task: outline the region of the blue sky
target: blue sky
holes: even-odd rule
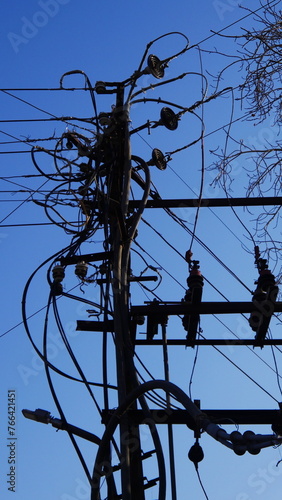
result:
[[[67,434],[23,418],[20,410],[42,408],[58,418],[58,412],[48,386],[43,365],[28,339],[22,323],[21,306],[23,289],[31,273],[45,260],[70,243],[70,236],[57,227],[48,225],[28,226],[23,225],[48,222],[42,207],[30,200],[26,189],[38,189],[46,178],[17,177],[8,181],[2,177],[36,174],[31,158],[29,145],[18,141],[60,136],[67,130],[64,121],[1,122],[1,221],[0,228],[2,299],[1,345],[0,438],[1,499],[82,500],[90,497],[86,477]],[[235,22],[225,33],[230,35],[254,24],[249,18],[236,23],[247,12],[240,9],[236,0],[210,1],[133,1],[49,0],[22,2],[17,0],[4,6],[1,18],[1,89],[32,88],[57,88],[62,74],[72,70],[84,70],[93,85],[97,80],[121,81],[129,77],[137,68],[148,42],[168,32],[182,32],[193,46]],[[277,409],[281,397],[273,355],[269,347],[261,350],[226,346],[219,348],[229,360],[212,347],[199,348],[192,386],[192,397],[201,400],[202,408]],[[258,209],[236,211],[244,226],[228,208],[201,208],[196,235],[246,286],[235,279],[197,241],[193,243],[193,258],[199,260],[204,276],[231,301],[249,301],[257,274],[248,231],[252,232]],[[230,500],[280,499],[282,466],[275,467],[281,456],[280,449],[268,448],[255,457],[248,454],[240,457],[205,435],[200,439],[206,457],[198,468],[209,499]],[[186,107],[201,99],[201,65],[209,83],[207,96],[213,92],[214,75],[225,63],[223,58],[208,53],[216,47],[221,51],[236,52],[234,41],[214,36],[199,46],[207,51],[201,53],[195,48],[171,62],[166,72],[167,79],[190,71],[186,77],[174,83],[146,92],[146,97],[165,99]],[[88,92],[28,91],[0,92],[1,120],[33,120],[57,116],[85,117],[94,115]],[[151,169],[152,179],[163,198],[189,198],[197,196],[200,188],[202,151],[199,143],[174,155],[166,171]],[[188,271],[186,262],[145,224],[141,222],[138,232],[138,242],[157,262],[163,280],[157,292],[163,300],[180,301],[184,296]],[[76,320],[88,318],[86,305],[62,297],[58,304],[65,333],[89,381],[102,382],[100,333],[76,332]],[[203,197],[224,197],[223,190],[211,184],[215,174],[208,168],[215,159],[209,151],[223,148],[225,137],[222,127],[230,122],[233,100],[227,95],[205,105],[203,116],[206,134],[204,157],[205,172]],[[132,136],[132,153],[148,161],[154,147],[166,152],[172,152],[197,139],[201,132],[201,121],[196,117],[185,113],[176,131],[168,131],[162,127]],[[54,374],[53,381],[61,404],[70,423],[101,436],[103,431],[97,411],[83,386]],[[204,499],[193,465],[186,455],[194,442],[193,433],[185,427],[176,427],[175,434],[178,498]],[[45,266],[33,279],[27,298],[27,315],[34,315],[29,324],[35,344],[41,349],[46,306],[49,292]],[[241,315],[202,318],[201,326],[206,338],[226,338],[228,328],[241,338],[252,338],[253,333]],[[145,218],[183,256],[191,243],[190,235],[159,210],[148,210]],[[171,380],[187,392],[196,350],[171,346],[169,353]],[[9,491],[6,479],[10,469],[8,441],[8,391],[16,391],[16,492]],[[258,126],[245,122],[233,126],[231,135],[250,144],[255,141],[263,146],[278,133],[269,119]],[[54,321],[50,318],[48,334],[48,355],[51,363],[76,377],[76,372],[65,351]],[[162,353],[159,347],[140,347],[137,353],[155,378],[163,378]],[[160,105],[154,103],[135,103],[131,110],[132,126],[137,127],[148,120],[159,120]],[[162,59],[182,50],[185,39],[179,35],[172,35],[157,42],[151,50]],[[245,168],[250,162],[237,160],[232,196],[244,196],[247,183]],[[87,465],[91,471],[97,447],[91,443],[78,441]],[[169,318],[168,338],[185,338],[185,333],[179,318]],[[242,77],[236,68],[227,71],[220,89],[239,84]],[[79,295],[94,303],[99,301],[99,288],[88,284]],[[93,241],[83,248],[86,253],[101,251],[104,234],[98,232]],[[98,111],[109,111],[115,102],[113,96],[97,96]],[[179,208],[177,213],[192,229],[195,218],[195,209]],[[223,300],[213,287],[205,283],[203,301]],[[142,305],[148,299],[136,285],[132,285],[132,303]],[[109,383],[116,385],[113,347],[109,346]],[[76,75],[64,80],[65,87],[84,87],[83,77]],[[144,269],[144,261],[135,253],[131,259],[136,276]],[[78,284],[69,268],[63,284],[66,291]],[[145,467],[145,476],[150,480],[158,474],[152,459]],[[152,446],[147,429],[141,429],[145,451]],[[274,338],[279,338],[281,323],[273,319],[271,332]],[[157,82],[145,74],[139,83],[141,88]],[[146,500],[157,499],[157,487],[146,492]],[[257,1],[244,0],[243,6],[257,9]],[[53,169],[51,156],[43,160],[45,169]],[[167,454],[166,432],[163,427],[160,431]],[[102,392],[98,388],[95,395],[102,408]],[[113,390],[109,400],[114,408],[117,403]],[[255,432],[269,433],[271,429],[254,427]],[[238,366],[261,386],[264,390],[233,365]],[[279,368],[281,352],[276,351],[276,360]],[[77,212],[75,208],[68,212],[75,220]],[[137,360],[138,369],[149,379]],[[236,108],[234,116],[239,116],[241,110]]]

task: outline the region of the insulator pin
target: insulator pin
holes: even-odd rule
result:
[[[77,263],[75,267],[75,273],[81,280],[85,279],[87,274],[88,266],[84,261]]]
[[[249,318],[249,323],[252,329],[256,333],[254,345],[257,346],[263,347],[265,338],[266,337],[270,322],[274,309],[279,290],[276,284],[274,275],[264,266],[264,268],[260,270],[260,275],[257,281],[257,287],[253,295],[252,301],[254,306],[254,308]]]
[[[53,277],[54,282],[55,282],[59,283],[62,282],[65,276],[65,274],[64,267],[59,264],[57,265],[55,265],[52,271]]]

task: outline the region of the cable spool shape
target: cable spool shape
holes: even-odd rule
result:
[[[198,463],[203,460],[204,456],[204,452],[203,452],[202,448],[198,442],[197,440],[192,447],[190,449],[188,453],[188,457],[194,464],[197,470],[198,466]]]
[[[167,107],[162,107],[160,115],[162,124],[168,129],[171,130],[176,130],[178,126],[178,119],[176,115],[173,110]]]
[[[149,69],[151,74],[156,78],[159,79],[163,78],[164,74],[164,67],[162,64],[162,63],[158,57],[152,54],[148,56],[147,63]]]
[[[258,445],[258,443],[256,440],[256,435],[253,431],[249,430],[244,432],[243,437],[245,439],[247,447],[247,450],[250,454],[255,455],[256,455],[260,453],[261,449]]]

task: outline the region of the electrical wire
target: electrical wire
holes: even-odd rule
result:
[[[197,359],[198,351],[198,345],[194,361],[194,365],[193,365],[191,377],[189,385],[189,394],[191,398],[191,392],[190,392],[192,380],[192,377],[194,372],[195,364]],[[256,353],[248,346],[247,346],[250,351],[254,354],[271,369],[272,369],[270,365],[269,365]],[[223,324],[223,323],[217,316],[213,315],[215,318]],[[239,337],[232,332],[238,339]],[[225,324],[224,326],[229,329]],[[183,256],[180,253],[181,257]],[[159,262],[158,265],[160,266]],[[246,375],[248,376],[247,373]],[[204,279],[206,279],[205,277]],[[215,347],[214,345],[213,347]],[[221,352],[220,350],[219,352]],[[229,359],[228,357],[227,359]],[[244,371],[243,373],[245,373]],[[252,378],[251,380],[253,380]]]
[[[6,220],[20,208],[27,202],[31,200],[32,198],[32,194],[22,202],[14,209],[10,212],[5,217],[0,220],[0,224],[1,224]],[[47,184],[48,180],[47,180],[39,186],[38,190],[40,190],[43,186]],[[36,190],[33,192],[35,193],[38,191]]]
[[[223,160],[224,164],[225,164],[227,156],[227,151],[230,132],[231,128],[231,124],[233,123],[234,107],[234,100],[235,102],[234,93],[232,89],[232,105],[231,112],[230,121],[226,134],[225,143],[223,153]],[[255,248],[256,243],[253,236],[241,219],[238,215],[236,210],[235,209],[232,205],[232,203],[230,203],[230,207],[233,213],[242,226],[249,235],[251,240],[253,244]],[[228,192],[225,180],[225,178],[223,178],[223,188],[227,199],[229,200],[231,197]]]
[[[199,349],[199,344],[197,344],[196,347],[195,354],[192,367],[190,378],[188,386],[188,393],[191,400],[192,398],[192,384],[195,370],[198,359]]]
[[[55,115],[33,104],[21,98],[10,93],[9,91],[1,89],[1,93],[2,91],[4,94],[9,96],[39,111],[53,118],[57,118]]]
[[[156,380],[147,382],[135,388],[118,407],[110,420],[102,438],[96,457],[93,470],[91,496],[91,500],[98,500],[98,496],[100,488],[100,481],[106,454],[108,449],[108,443],[113,435],[122,415],[124,415],[128,408],[143,394],[153,389],[161,389],[168,393],[173,394],[184,407],[196,424],[201,420],[201,428],[207,432],[212,437],[228,448],[233,449],[233,444],[229,442],[230,436],[216,424],[211,423],[201,411],[188,397],[184,391],[174,384],[163,380]],[[166,491],[165,486],[159,493],[159,500],[164,500]],[[164,471],[164,477],[160,476],[160,484],[165,478],[165,469]]]
[[[152,391],[153,395],[153,396],[146,395],[146,399],[147,398],[161,408],[166,409],[167,407],[167,400],[162,397],[154,391]],[[148,369],[139,356],[136,352],[136,350],[134,350],[134,356],[138,361],[144,370],[149,376],[151,381],[152,380],[156,380],[156,379]],[[142,376],[138,370],[136,370],[140,379],[144,383],[146,382],[145,378]],[[170,402],[170,406],[175,409],[179,409],[179,407],[175,405]]]
[[[30,91],[34,92],[39,91],[64,91],[87,91],[90,89],[83,87],[66,88],[64,87],[58,87],[56,88],[6,88],[0,89],[0,91],[4,92],[23,91]]]
[[[124,243],[121,254],[119,257],[120,239],[120,231],[114,236],[118,238],[116,250],[117,258],[115,269],[117,270],[121,268],[119,275],[115,276],[113,282],[113,287],[122,285],[120,294],[115,295],[116,302],[115,307],[119,310],[121,326],[124,326],[124,332],[120,331],[121,337],[119,339],[116,332],[117,349],[119,349],[121,340],[123,340],[123,352],[125,361],[131,376],[131,387],[138,388],[139,384],[134,363],[130,340],[123,334],[128,331],[127,326],[128,324],[127,313],[121,305],[126,303],[127,295],[127,290],[126,286],[130,255],[130,250],[133,238],[145,207],[150,191],[150,176],[149,169],[146,163],[142,159],[140,163],[145,173],[144,193],[139,207],[131,222],[127,239]],[[155,448],[160,478],[159,483],[159,499],[165,498],[166,479],[165,481],[165,467],[163,451],[156,425],[152,422],[150,426],[150,431]],[[127,201],[129,196],[130,184],[130,164],[128,160],[131,158],[130,153],[130,146],[128,128],[124,140],[124,184],[121,205],[123,221],[127,211]],[[141,392],[139,400],[143,413],[146,418],[150,418],[150,412],[147,403],[143,394]],[[138,161],[141,159],[135,157]]]
[[[131,96],[131,102],[130,100],[131,105],[141,102],[156,102],[160,103],[161,102],[165,104],[174,106],[186,112],[187,108],[168,101],[165,101],[159,98],[160,99],[154,99],[146,98],[133,101],[132,99],[136,97],[138,95],[144,93],[148,90],[153,90],[157,87],[164,85],[168,83],[172,83],[180,79],[182,79],[186,76],[196,75],[201,77],[201,78],[205,80],[206,86],[205,92],[203,94],[203,100],[205,97],[207,92],[208,82],[206,77],[202,73],[192,72],[185,72],[177,77],[162,81],[162,82],[151,84],[149,86],[141,88],[141,89]]]
[[[171,492],[171,496],[172,500],[177,500],[176,477],[176,472],[174,450],[174,443],[173,428],[171,423],[167,424],[168,437],[169,459],[170,470]],[[167,344],[166,325],[164,321],[161,326],[162,330],[163,350],[164,375],[165,380],[168,382],[170,381],[169,368],[169,362]],[[166,392],[166,396],[167,410],[169,411],[171,407],[170,394]]]
[[[28,337],[35,351],[40,358],[45,364],[47,362],[44,356],[38,348],[32,338],[28,324],[28,319],[33,317],[41,311],[46,310],[46,306],[37,311],[31,315],[27,316],[26,313],[26,304],[27,294],[31,283],[34,277],[39,270],[49,262],[52,260],[57,259],[62,255],[62,251],[59,251],[47,259],[42,263],[36,269],[31,275],[28,280],[26,284],[23,292],[22,303],[22,313],[23,321],[0,336],[3,336],[10,332],[10,331],[23,324]],[[62,376],[78,382],[82,381],[65,373],[53,365],[52,363],[48,362],[49,368],[57,373]],[[102,384],[98,384],[90,382],[87,382],[91,385],[95,385],[102,386]],[[118,389],[114,386],[110,386],[111,389]]]
[[[88,117],[79,117],[61,116],[63,117],[41,118],[33,119],[35,118],[17,119],[10,119],[0,120],[0,123],[28,123],[41,122],[60,121],[67,122],[71,120],[78,121],[86,122],[91,124],[92,122],[92,118]]]
[[[161,270],[162,270],[169,276],[181,287],[185,290],[185,288],[181,282],[180,282],[168,271],[154,258],[149,254],[151,253],[147,252],[135,239],[134,244],[139,248],[141,249],[143,253],[149,256],[152,260],[154,262],[158,265]],[[135,249],[132,249],[132,251],[136,252],[139,254]],[[143,221],[143,218],[142,219]]]
[[[226,30],[235,25],[254,14],[255,14],[266,7],[262,4],[261,6],[253,11],[251,11],[247,14],[241,17],[237,20],[224,27],[220,30],[216,32],[212,30],[212,34],[206,37],[199,42],[195,44],[190,46],[190,49],[194,48],[205,42],[209,40],[215,36],[220,34],[224,32]],[[268,2],[270,6],[278,1],[276,0],[271,0]]]
[[[260,356],[258,355],[256,351],[249,346],[247,345],[245,345],[246,348],[264,364],[280,378],[282,379],[282,376],[278,374],[277,368],[276,370]],[[229,328],[229,326],[224,323],[219,317],[213,314],[213,317],[219,322],[235,337],[239,340],[241,340],[239,336]],[[248,319],[244,314],[240,314],[246,319],[247,322],[248,320]],[[277,346],[274,347],[278,348]],[[273,346],[270,347],[273,348]]]
[[[57,303],[54,296],[52,297],[53,309],[55,318],[58,329],[67,351],[77,370],[83,382],[88,391],[88,392],[96,407],[100,416],[102,416],[102,412],[100,407],[86,378],[83,371],[80,366],[74,353],[70,345],[66,335],[63,328],[58,311],[57,307]]]
[[[204,138],[205,129],[204,124],[204,108],[202,105],[201,110],[202,110],[201,117],[202,128],[201,133],[201,177],[199,193],[198,199],[199,201],[196,211],[195,219],[192,231],[192,235],[189,250],[190,253],[192,253],[192,247],[194,240],[197,225],[199,216],[200,207],[202,200],[204,184],[205,172],[205,161]],[[201,74],[203,74],[203,66],[202,62],[201,53],[198,49],[200,62]],[[202,79],[202,101],[204,99],[203,77]],[[205,89],[206,94],[207,89]]]
[[[49,116],[50,118],[49,120],[54,119],[57,121],[62,121],[71,126],[80,128],[84,130],[89,130],[84,128],[79,125],[76,125],[72,123],[70,123],[68,118],[73,119],[73,117],[67,117],[66,121],[63,116],[62,119],[51,113],[19,97],[14,95],[7,91],[3,90],[1,90],[4,94],[8,95],[13,98],[37,110]],[[5,132],[0,131],[3,133]],[[48,121],[47,120],[43,120],[46,121]],[[10,134],[5,134],[8,135]]]
[[[216,255],[201,239],[194,234],[194,239],[222,266],[225,270],[245,288],[251,293],[250,289],[232,270],[218,257]],[[185,260],[185,258],[169,241],[164,238],[160,232],[149,223],[142,218],[142,221],[152,229],[159,237],[183,259]],[[191,230],[178,218],[173,219],[186,231],[191,235],[193,234]]]
[[[198,468],[195,468],[198,479],[203,492],[205,496],[206,500],[209,500],[209,498],[202,482]]]
[[[245,245],[244,243],[232,230],[216,213],[211,207],[208,206],[204,208],[206,208],[211,212],[236,239],[241,243],[242,247],[246,246]],[[184,183],[193,194],[197,196],[196,192],[195,192],[183,178],[169,165],[168,166],[173,173]],[[204,136],[207,137],[208,133]]]
[[[141,59],[138,69],[134,73],[130,79],[130,83],[131,85],[127,97],[127,103],[129,103],[132,97],[132,93],[135,87],[137,79],[143,74],[142,69],[145,59],[151,46],[158,41],[168,36],[173,35],[179,35],[186,39],[186,44],[184,48],[180,51],[172,56],[162,61],[162,65],[165,67],[167,66],[168,62],[177,57],[188,50],[189,45],[189,41],[187,37],[183,33],[177,32],[170,32],[156,38],[148,43]],[[145,71],[146,73],[146,68]]]
[[[54,226],[54,222],[41,222],[39,223],[28,223],[10,224],[0,224],[0,227],[3,228],[23,227],[29,227],[48,226]],[[71,224],[75,224],[75,221],[70,221]]]
[[[276,402],[279,403],[279,401],[265,389],[241,368],[226,355],[219,349],[215,346],[213,345],[212,347],[226,359],[235,367],[242,373],[258,387],[264,392],[271,398]],[[205,337],[200,333],[201,338],[205,339]]]
[[[282,389],[280,381],[281,375],[279,373],[278,366],[274,350],[273,346],[271,346],[271,349],[274,363],[276,376],[277,380],[277,384],[281,395],[282,395]]]
[[[46,315],[45,320],[43,342],[43,357],[46,375],[47,380],[52,396],[57,408],[60,415],[61,419],[64,424],[69,436],[84,470],[87,478],[91,485],[91,476],[83,456],[79,447],[77,444],[75,439],[73,435],[70,431],[67,425],[67,421],[62,408],[59,402],[51,377],[49,369],[49,365],[47,355],[47,319],[50,305],[52,296],[50,292],[50,294],[46,310]]]
[[[170,247],[172,247],[176,252],[177,253],[183,258],[183,256],[176,250],[178,249],[174,249],[172,245],[168,242],[165,240]],[[245,375],[255,382],[254,379],[253,379],[246,373],[238,367],[236,367],[240,370],[244,373],[245,373]],[[221,351],[219,350],[214,346],[213,347],[221,353]],[[230,358],[226,357],[222,352],[223,356],[224,356],[228,359]],[[148,224],[150,227],[152,226]],[[263,387],[262,390],[264,390]],[[269,394],[266,390],[265,392],[267,392]],[[277,401],[274,397],[273,399],[275,399]],[[237,366],[236,364],[235,366]],[[158,235],[158,232],[157,233]],[[160,237],[160,234],[159,235]],[[233,365],[233,362],[232,363]]]

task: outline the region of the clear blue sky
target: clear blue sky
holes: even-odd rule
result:
[[[49,390],[43,366],[28,339],[22,324],[21,303],[24,286],[32,272],[46,259],[70,243],[70,237],[58,228],[46,225],[25,227],[16,225],[48,222],[42,207],[28,200],[26,189],[38,189],[45,180],[20,177],[4,181],[3,177],[36,174],[27,144],[12,141],[60,136],[66,131],[66,125],[61,121],[35,122],[0,122],[1,161],[1,214],[0,235],[1,259],[1,338],[0,441],[1,499],[82,500],[89,498],[89,488],[84,472],[67,435],[49,426],[25,420],[20,410],[42,408],[58,418],[58,412]],[[135,1],[47,0],[23,2],[16,0],[2,7],[1,26],[0,89],[58,87],[61,75],[70,70],[83,70],[94,84],[97,80],[118,81],[126,79],[136,70],[148,42],[167,32],[181,32],[195,45],[245,15],[236,1],[175,0]],[[219,348],[229,360],[212,347],[199,348],[192,387],[192,398],[200,399],[202,409],[233,408],[276,409],[282,397],[278,386],[274,361],[270,348],[259,350],[227,346]],[[200,212],[196,235],[246,286],[239,283],[197,241],[193,245],[194,258],[199,260],[204,276],[231,301],[249,301],[257,275],[253,254],[246,252],[242,245],[253,251],[246,227],[251,233],[257,211],[236,210],[245,228],[228,208],[210,210],[204,207]],[[240,458],[205,434],[200,440],[206,457],[198,468],[209,500],[281,500],[282,465],[275,467],[281,456],[279,449],[265,449],[257,457],[247,454]],[[10,91],[11,95],[0,92],[1,120],[30,120],[55,116],[87,117],[93,114],[89,93],[69,92]],[[197,197],[200,189],[202,152],[199,142],[194,146],[174,155],[166,171],[152,170],[152,179],[163,198]],[[102,380],[100,334],[75,332],[76,319],[88,319],[87,306],[63,298],[59,303],[63,327],[88,380],[98,382]],[[180,301],[186,292],[187,264],[147,226],[140,223],[138,242],[158,261],[164,281],[156,291],[163,300]],[[201,131],[200,119],[186,113],[173,133],[162,128],[132,136],[132,153],[149,161],[153,147],[171,152],[197,139]],[[78,384],[54,375],[53,381],[61,404],[70,423],[101,436],[103,431],[97,411],[86,390]],[[203,117],[207,136],[204,149],[205,173],[203,197],[223,197],[224,193],[211,185],[214,174],[208,168],[214,160],[209,151],[224,148],[225,133],[211,133],[229,123],[232,110],[230,95],[205,105]],[[202,500],[204,496],[192,464],[186,456],[194,441],[193,433],[187,427],[177,427],[175,431],[178,499]],[[201,64],[209,84],[207,96],[213,92],[213,76],[221,66],[222,58],[204,52],[200,55],[196,48],[171,62],[165,74],[169,79],[185,72],[201,73]],[[38,348],[42,349],[43,325],[49,290],[44,267],[33,281],[28,295],[27,314],[36,314],[30,321],[32,336]],[[201,98],[202,78],[191,74],[173,84],[147,92],[145,97],[162,98],[188,107]],[[232,332],[243,338],[251,338],[253,334],[245,318],[239,315],[230,317],[203,317],[201,325],[206,338],[224,338]],[[159,211],[149,211],[145,218],[184,256],[191,243],[190,235]],[[171,380],[187,392],[196,350],[172,346],[169,350]],[[16,492],[8,491],[7,475],[10,471],[8,439],[8,391],[16,391]],[[62,370],[76,376],[76,372],[63,347],[54,323],[50,321],[48,335],[49,360]],[[269,119],[256,127],[246,122],[232,128],[232,135],[262,145],[276,132]],[[133,127],[159,118],[160,107],[157,103],[137,104],[132,106],[131,115]],[[163,378],[161,347],[142,348],[137,352],[155,378]],[[182,49],[185,39],[175,35],[162,39],[151,49],[162,59]],[[247,182],[244,160],[237,163],[232,196],[244,196]],[[199,46],[210,51],[216,46],[221,51],[237,51],[234,42],[214,36]],[[184,338],[186,334],[179,319],[171,318],[168,325],[168,338]],[[78,441],[90,471],[96,452],[96,445]],[[241,78],[236,69],[227,72],[220,89],[238,84]],[[88,285],[80,295],[95,302],[99,302],[99,290],[93,285]],[[178,209],[177,213],[192,229],[195,216],[194,209]],[[254,24],[249,18],[235,24],[224,33],[231,35]],[[213,287],[205,283],[203,300],[223,300]],[[132,285],[132,304],[141,304],[148,299],[137,286]],[[115,98],[97,97],[98,111],[109,111]],[[113,350],[109,354],[109,383],[116,385]],[[156,478],[157,472],[152,460],[144,469],[148,480]],[[73,76],[64,82],[66,86],[83,86],[83,77]],[[87,248],[88,252],[101,251],[102,233]],[[144,262],[135,255],[133,272],[137,275],[145,268]],[[63,286],[68,290],[77,284],[69,269]],[[278,339],[282,323],[272,320],[272,335]],[[153,446],[144,428],[142,434],[145,451]],[[146,500],[157,499],[157,487],[146,492]],[[148,76],[142,76],[141,87],[157,82]],[[245,0],[242,5],[257,9],[257,1]],[[237,365],[263,387],[265,391],[228,361]],[[52,169],[52,157],[47,157],[43,168]],[[271,428],[251,428],[256,432],[269,433]],[[102,407],[102,392],[97,388],[96,397]],[[281,351],[275,351],[279,370]],[[137,361],[138,368],[148,381],[148,376]],[[114,393],[111,397],[112,407],[117,405]],[[165,451],[167,451],[165,432],[162,428]],[[182,287],[165,272],[169,271]],[[71,216],[76,217],[75,207]]]

